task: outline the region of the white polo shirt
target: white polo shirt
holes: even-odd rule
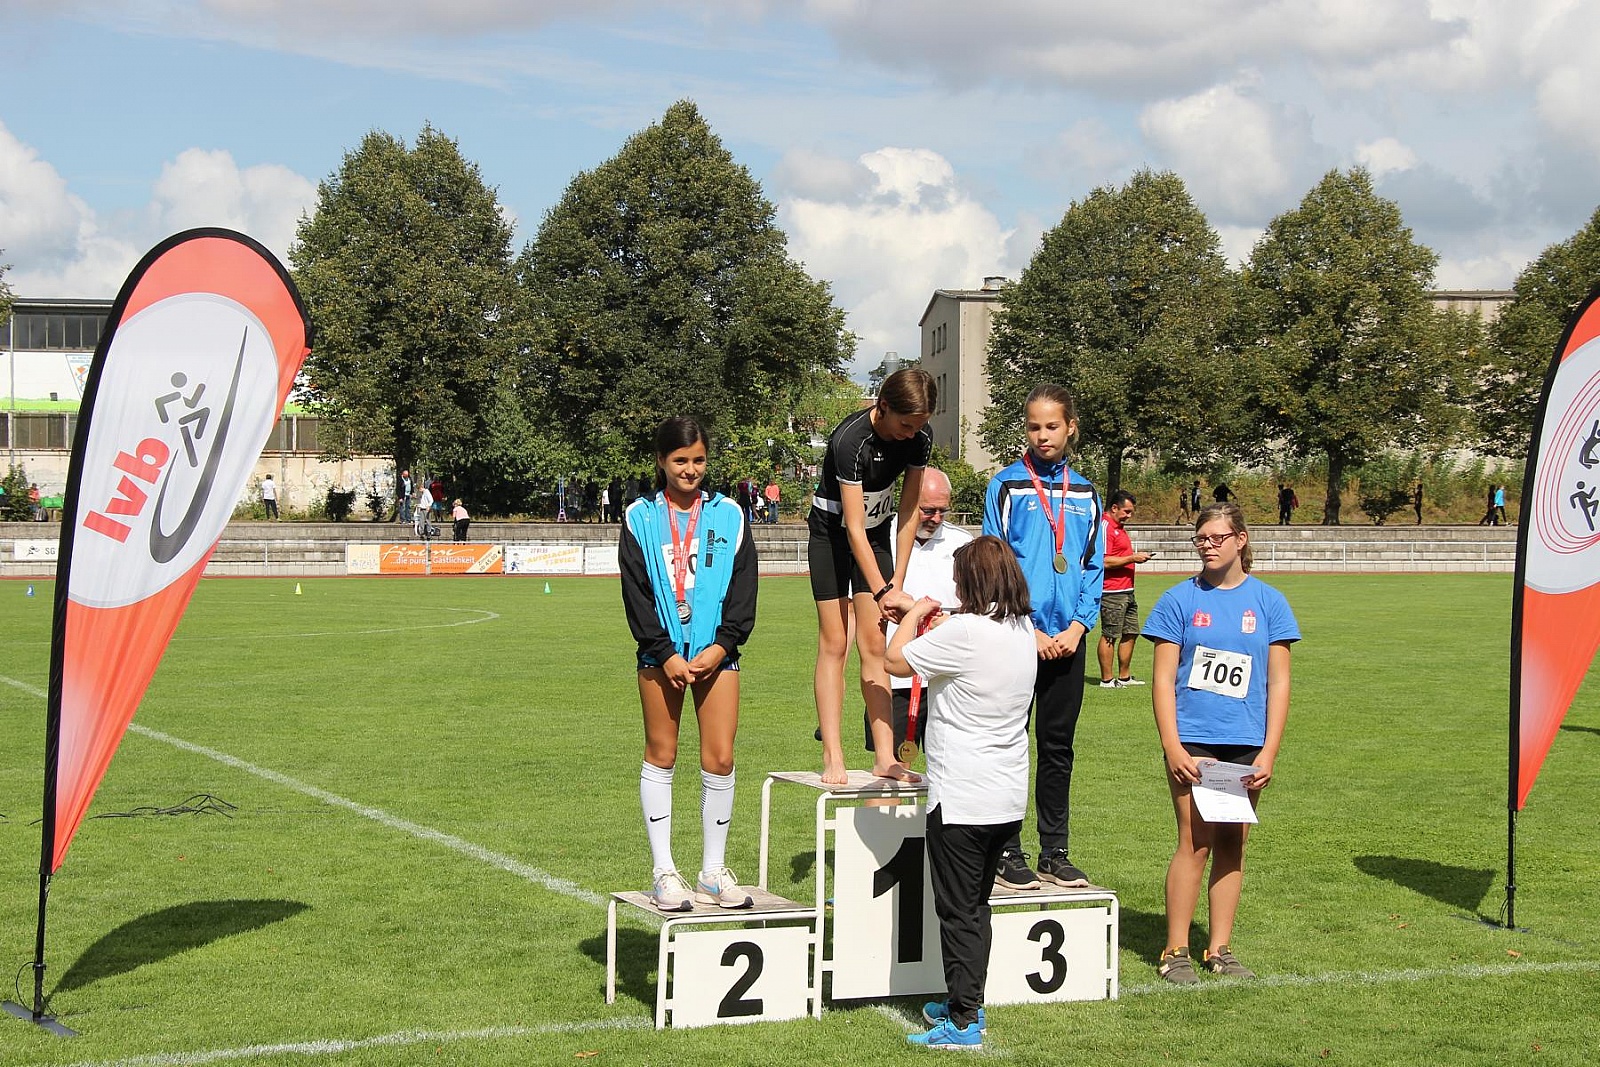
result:
[[[906,575],[904,591],[914,599],[930,597],[939,603],[946,612],[954,611],[958,605],[953,573],[953,557],[956,550],[973,539],[973,535],[962,528],[942,522],[927,542],[914,542]],[[912,683],[912,677],[890,677],[894,689],[909,689]],[[893,638],[896,625],[891,623],[887,631],[886,642]]]
[[[925,741],[929,810],[940,806],[945,824],[989,825],[1023,819],[1026,810],[1030,775],[1027,723],[1039,658],[1031,621],[1025,617],[1001,623],[980,615],[958,614],[903,647],[904,659],[930,684]]]

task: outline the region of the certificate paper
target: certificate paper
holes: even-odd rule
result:
[[[1198,763],[1201,777],[1200,782],[1192,786],[1192,795],[1199,814],[1207,823],[1257,823],[1257,816],[1248,799],[1248,792],[1242,780],[1244,776],[1259,772],[1259,767],[1212,760],[1202,760]]]

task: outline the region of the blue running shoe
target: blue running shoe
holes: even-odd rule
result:
[[[931,1026],[935,1025],[949,1017],[948,1000],[936,1002],[927,1002],[922,1009],[922,1014],[926,1023]],[[987,1033],[985,1008],[979,1007],[977,1014],[977,1025],[980,1032]]]
[[[961,1029],[953,1025],[948,1019],[944,1019],[923,1034],[907,1034],[907,1040],[909,1044],[935,1049],[965,1051],[980,1051],[983,1047],[983,1036],[975,1022]]]

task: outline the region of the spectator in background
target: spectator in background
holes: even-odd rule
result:
[[[1197,479],[1192,482],[1189,492],[1189,501],[1190,505],[1189,510],[1190,515],[1198,514],[1201,504],[1201,482]]]
[[[1138,608],[1134,593],[1135,566],[1151,559],[1150,552],[1135,552],[1124,524],[1132,517],[1137,502],[1132,493],[1119,489],[1111,497],[1104,514],[1104,568],[1100,614],[1101,637],[1096,648],[1102,688],[1121,688],[1145,685],[1143,681],[1131,676],[1131,659],[1140,631]]]
[[[1416,524],[1420,525],[1422,522],[1422,518],[1424,499],[1423,485],[1421,481],[1417,481],[1412,496],[1412,502],[1416,518]]]
[[[1293,488],[1283,483],[1279,483],[1277,497],[1279,514],[1278,525],[1289,525],[1292,521],[1292,512],[1297,503],[1297,498]]]
[[[267,474],[262,480],[260,491],[267,518],[274,521],[279,519],[279,512],[277,488],[271,475]],[[35,485],[33,492],[35,501],[37,501],[37,488]]]
[[[445,507],[445,488],[441,478],[435,476],[428,485],[431,497],[431,509],[434,513],[432,518],[441,518]]]
[[[1496,525],[1502,525],[1508,522],[1505,504],[1506,496],[1505,486],[1501,484],[1494,487],[1493,496],[1493,505],[1496,518]]]
[[[408,523],[412,521],[413,504],[412,499],[414,488],[411,475],[409,469],[403,469],[396,484],[398,502],[397,506],[396,521]]]
[[[764,492],[767,503],[766,523],[775,524],[778,520],[781,498],[781,490],[778,479],[778,472],[774,472],[773,476],[765,488]]]
[[[459,543],[467,541],[467,533],[470,523],[470,516],[461,498],[456,498],[453,503],[452,517],[453,521],[453,541]]]

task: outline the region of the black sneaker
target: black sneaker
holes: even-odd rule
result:
[[[1074,888],[1088,887],[1090,883],[1083,871],[1073,865],[1065,849],[1051,849],[1041,855],[1038,874],[1041,879],[1063,887]]]
[[[1039,878],[1028,864],[1026,852],[1007,850],[1002,852],[994,883],[1000,887],[1015,890],[1031,890],[1040,888]]]

